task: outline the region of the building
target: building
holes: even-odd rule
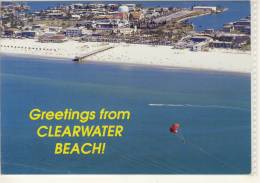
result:
[[[250,26],[251,24],[250,20],[248,19],[240,19],[240,20],[233,23],[233,25],[247,26]]]
[[[249,18],[244,18],[246,19],[241,19],[238,21],[230,23],[224,25],[223,30],[223,31],[228,33],[235,32],[239,32],[247,34],[251,34],[251,23]]]
[[[233,27],[235,28],[233,29],[242,33],[251,34],[251,27],[250,26],[238,25],[234,25]]]
[[[123,6],[119,6],[118,11],[119,12],[124,13],[128,13],[129,11],[129,10],[128,6],[122,5]]]
[[[39,36],[39,41],[42,42],[54,43],[58,43],[65,42],[67,40],[65,36],[62,34],[45,34],[41,36]]]
[[[9,28],[11,29],[6,29],[3,31],[3,35],[7,37],[12,37],[16,36],[16,35],[19,31],[20,30]]]
[[[118,11],[118,17],[121,19],[128,19],[129,17],[129,10],[128,6],[127,6],[121,5],[123,6],[119,6]]]
[[[136,32],[136,29],[132,28],[124,27],[116,29],[115,28],[113,32],[118,34],[119,33],[123,35],[128,35],[132,34]]]
[[[123,27],[127,27],[129,25],[128,21],[124,20],[116,19],[112,20],[100,20],[95,22],[95,28],[98,29],[113,29]]]
[[[80,9],[84,8],[84,4],[78,3],[74,4],[71,4],[69,7],[72,9]]]
[[[249,34],[251,34],[251,23],[249,18],[244,18],[246,19],[240,19],[240,20],[233,23],[234,30],[244,33]]]
[[[93,18],[96,20],[110,19],[113,19],[115,17],[112,15],[97,15]]]
[[[209,38],[208,37],[198,36],[193,36],[195,37],[191,37],[190,40],[195,43],[205,42],[209,41]]]
[[[246,43],[250,42],[250,36],[245,34],[220,34],[215,38],[218,40],[213,41],[210,45],[211,47],[220,48],[239,48],[243,45],[248,44]]]
[[[195,43],[197,44],[193,45],[191,50],[194,51],[203,51],[207,50],[209,46],[209,42],[198,42],[200,43]]]
[[[144,19],[144,15],[142,11],[133,11],[131,12],[130,12],[129,16],[129,20],[134,22],[135,20],[137,22],[143,19]]]
[[[66,36],[73,37],[80,37],[82,34],[82,30],[80,28],[74,27],[70,27],[72,28],[68,28],[65,30]]]
[[[36,37],[37,33],[34,31],[22,31],[21,33],[21,37],[29,38],[33,38]]]
[[[43,30],[45,27],[45,25],[39,24],[34,24],[36,25],[32,25],[31,29],[34,30]]]
[[[220,41],[214,41],[210,43],[210,47],[217,48],[233,48],[233,43],[232,42]]]
[[[95,27],[96,25],[95,26],[95,21],[89,20],[83,20],[85,21],[81,21],[76,24],[77,28],[78,27],[82,26],[87,28],[90,29]]]
[[[72,19],[76,20],[80,20],[81,16],[76,14],[72,14],[71,17]]]
[[[51,32],[58,32],[62,31],[62,27],[48,27],[48,31]]]
[[[217,38],[219,41],[230,42],[238,43],[245,42],[249,40],[250,40],[250,36],[249,35],[241,34],[221,34],[217,35]]]
[[[234,27],[232,23],[228,23],[230,24],[225,24],[223,27],[223,31],[227,33],[230,33],[234,31]]]
[[[205,29],[204,32],[206,34],[213,34],[214,33],[214,29]]]

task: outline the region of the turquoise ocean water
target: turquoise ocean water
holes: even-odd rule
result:
[[[160,69],[117,65],[85,64],[75,64],[68,60],[62,61],[10,56],[2,56],[1,60],[2,96],[1,110],[2,114],[1,125],[2,133],[2,173],[24,173],[37,174],[48,173],[52,174],[57,173],[124,174],[217,174],[245,174],[250,172],[251,147],[250,134],[250,75],[229,73],[201,71],[191,71],[179,69]],[[79,110],[98,110],[102,107],[112,110],[129,110],[133,113],[131,120],[123,124],[126,128],[123,138],[110,138],[88,139],[84,138],[70,139],[39,139],[36,135],[35,131],[40,124],[78,124],[70,122],[31,122],[28,118],[28,112],[35,107],[47,110],[61,110],[65,108],[71,108]],[[69,142],[107,142],[106,150],[104,155],[77,156],[79,155],[66,156],[53,154],[55,142]],[[186,140],[186,144],[169,132],[169,127],[175,120],[181,124],[181,132]],[[96,124],[90,121],[89,125]]]

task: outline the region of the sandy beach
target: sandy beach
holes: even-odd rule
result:
[[[85,60],[85,64],[89,61],[93,62],[108,63],[128,64],[167,67],[178,67],[192,69],[197,69],[221,71],[235,72],[250,73],[253,62],[253,58],[250,52],[244,52],[236,50],[219,49],[215,49],[204,52],[195,52],[187,49],[185,50],[174,49],[170,46],[156,46],[135,44],[113,43],[87,42],[67,41],[63,43],[41,43],[32,39],[1,39],[0,46],[1,44],[1,52],[7,54],[20,54],[46,57],[61,58],[67,58],[72,59],[78,56],[82,56],[96,51],[96,50],[104,48],[108,46],[113,46],[114,48],[89,56]]]

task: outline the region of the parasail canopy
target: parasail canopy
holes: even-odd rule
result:
[[[180,128],[180,124],[179,123],[175,123],[171,125],[170,128],[170,132],[176,134],[178,133],[178,129]]]

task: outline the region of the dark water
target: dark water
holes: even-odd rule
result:
[[[225,8],[229,10],[223,13],[198,17],[188,20],[195,26],[195,30],[200,31],[211,28],[218,30],[222,28],[224,24],[229,22],[236,21],[240,19],[250,15],[250,1],[176,1],[120,1],[109,1],[105,2],[97,1],[78,1],[80,3],[120,3],[133,3],[140,4],[144,7],[171,7],[186,8],[190,8],[193,6],[205,5],[206,6],[217,6]],[[66,5],[74,3],[77,3],[77,1],[63,1],[46,2],[27,2],[27,5],[31,6],[32,11],[38,11],[42,9],[45,9],[62,5]]]
[[[2,138],[2,172],[7,174],[14,173],[19,174],[23,173],[38,174],[47,173],[52,174],[56,173],[117,174],[246,174],[251,171],[250,108],[250,75],[200,71],[191,71],[176,69],[171,70],[112,65],[84,64],[74,64],[70,62],[29,58],[22,58],[7,56],[2,56],[1,62],[2,94],[1,110],[2,114],[1,132]],[[97,110],[103,107],[109,110],[129,110],[133,113],[131,120],[123,124],[126,128],[123,138],[105,138],[93,139],[89,138],[63,139],[39,139],[34,131],[42,124],[66,124],[62,122],[31,122],[27,116],[29,111],[35,107],[50,110],[62,110],[66,108],[72,108],[78,110]],[[53,155],[54,146],[56,141],[67,142],[107,142],[106,150],[104,155],[66,155]],[[181,134],[186,138],[186,144],[176,136],[169,133],[169,127],[175,120],[181,124]],[[90,122],[89,125],[94,125],[98,122]],[[72,124],[79,124],[76,122],[66,122]]]

